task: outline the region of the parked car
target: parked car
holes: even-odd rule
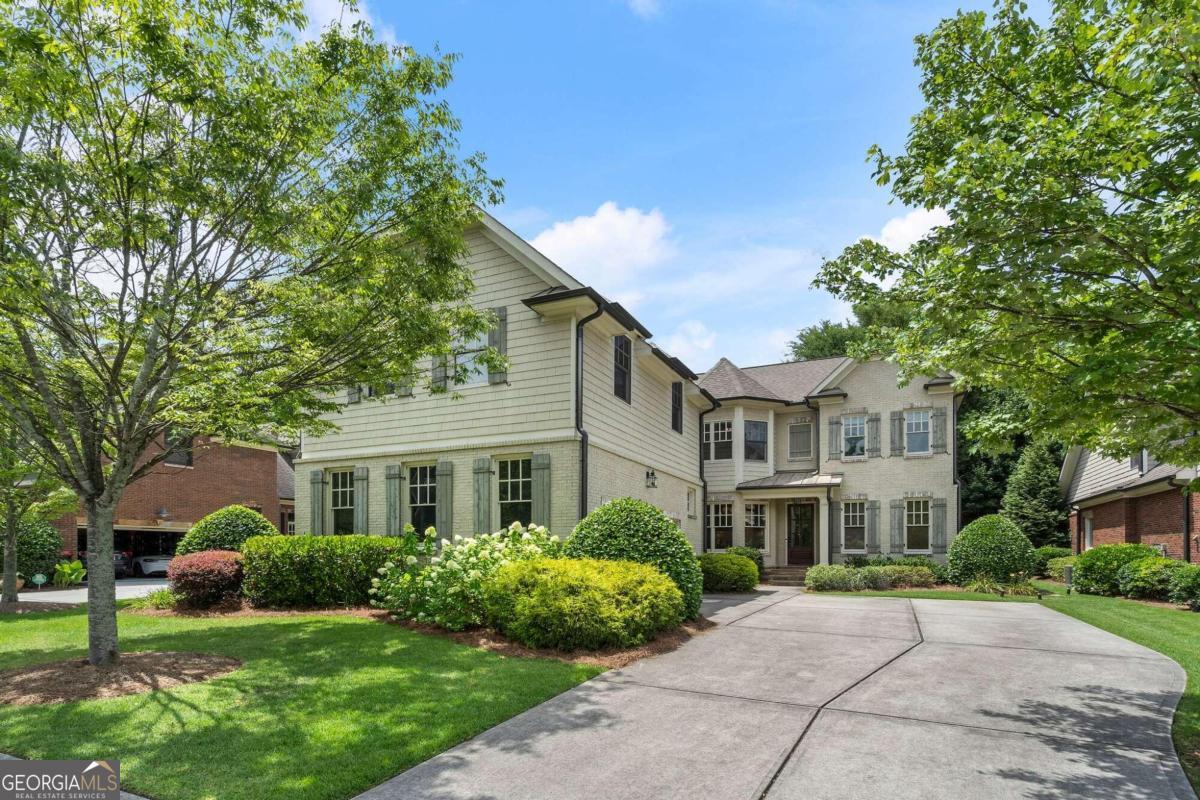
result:
[[[120,551],[114,551],[113,556],[114,569],[116,577],[127,577],[132,574],[132,562],[131,553]]]
[[[142,577],[160,575],[166,576],[168,566],[173,556],[165,555],[143,555],[133,559],[133,571],[135,576]]]

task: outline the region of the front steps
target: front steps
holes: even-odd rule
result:
[[[807,567],[797,566],[780,566],[778,567],[765,567],[764,572],[764,582],[769,585],[780,586],[804,586]]]

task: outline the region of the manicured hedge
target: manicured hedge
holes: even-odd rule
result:
[[[937,582],[933,571],[926,565],[889,564],[858,567],[850,567],[843,565],[815,565],[807,570],[805,581],[806,589],[810,591],[845,591],[886,590],[894,588],[925,588],[934,586]]]
[[[1169,599],[1173,602],[1186,605],[1193,611],[1200,611],[1200,566],[1185,563],[1181,568],[1175,570],[1171,576],[1169,592]]]
[[[367,605],[373,578],[385,564],[406,554],[404,538],[360,535],[333,536],[293,535],[254,536],[243,544],[244,593],[253,605],[261,607],[322,607]]]
[[[1072,556],[1072,550],[1066,547],[1052,546],[1044,546],[1035,548],[1034,555],[1035,561],[1034,574],[1038,576],[1048,576],[1048,562],[1053,559],[1068,557]]]
[[[268,536],[280,534],[274,525],[259,512],[241,505],[231,505],[213,512],[202,518],[180,539],[176,549],[176,556],[211,550],[241,551],[246,540],[254,536]]]
[[[743,556],[730,553],[707,553],[700,557],[699,561],[703,577],[703,587],[706,592],[749,592],[754,590],[758,582],[758,571],[753,561]]]
[[[983,576],[1005,584],[1011,581],[1017,576],[1032,574],[1035,562],[1033,548],[1028,538],[1014,522],[999,515],[988,515],[977,519],[966,526],[954,539],[948,555],[948,577],[951,582],[962,585]]]
[[[28,577],[40,573],[50,577],[54,574],[56,563],[61,560],[61,554],[63,543],[59,533],[50,523],[43,520],[29,519],[18,523],[17,546],[17,570],[19,574]],[[3,565],[3,548],[0,546],[0,566]]]
[[[632,562],[591,559],[541,559],[509,563],[498,570],[485,589],[485,607],[489,624],[510,637],[529,646],[571,650],[637,646],[659,631],[677,624],[683,619],[683,598],[675,583],[652,566]]]
[[[1181,561],[1165,557],[1155,556],[1125,563],[1117,572],[1119,592],[1126,597],[1138,599],[1168,600],[1170,595],[1171,579],[1175,572],[1187,566]]]
[[[1073,566],[1076,560],[1075,556],[1062,557],[1050,559],[1047,563],[1046,572],[1046,577],[1059,581],[1065,581],[1065,568],[1068,566]]]
[[[574,558],[593,558],[639,562],[654,566],[673,580],[683,594],[685,618],[690,619],[699,615],[703,578],[693,548],[680,528],[659,509],[649,503],[631,498],[618,498],[602,505],[586,516],[577,526],[565,545],[565,555]]]
[[[1119,571],[1125,564],[1158,555],[1155,549],[1143,544],[1122,543],[1098,546],[1084,552],[1076,557],[1073,574],[1073,584],[1076,589],[1085,593],[1104,595],[1116,595],[1120,593],[1119,578]]]
[[[234,601],[239,597],[243,580],[242,557],[240,553],[224,550],[211,550],[174,557],[169,564],[167,575],[171,588],[181,605],[192,608],[205,608]]]
[[[752,560],[755,564],[757,570],[759,582],[762,582],[765,572],[765,565],[762,551],[757,548],[742,546],[735,546],[725,549],[726,554],[743,556]]]

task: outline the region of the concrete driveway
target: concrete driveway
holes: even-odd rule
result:
[[[601,676],[532,709],[362,795],[373,800],[423,798],[566,800],[570,798],[714,798],[897,799],[1104,798],[1108,800],[1195,798],[1171,748],[1170,720],[1186,679],[1182,668],[1159,654],[1035,604],[822,596],[776,589],[747,596],[706,599],[705,614],[723,626],[675,651]]]
[[[45,588],[41,590],[27,588],[18,594],[19,601],[26,602],[70,603],[87,603],[87,588],[84,586],[72,589],[57,589]],[[144,596],[157,589],[167,587],[168,581],[164,578],[126,578],[116,580],[116,599],[121,600],[130,599]]]

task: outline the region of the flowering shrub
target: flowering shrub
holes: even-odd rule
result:
[[[516,521],[507,529],[470,538],[455,536],[453,540],[441,540],[439,552],[426,563],[414,556],[385,564],[372,582],[373,605],[390,611],[395,616],[456,631],[484,623],[484,594],[486,585],[500,567],[509,563],[543,557],[557,558],[561,555],[562,546],[557,536],[551,536],[545,527],[532,526],[527,529]]]
[[[238,553],[226,550],[209,550],[180,556],[172,559],[168,567],[168,578],[171,590],[178,597],[181,604],[193,608],[206,608],[236,599],[240,592],[243,580],[242,556]]]

